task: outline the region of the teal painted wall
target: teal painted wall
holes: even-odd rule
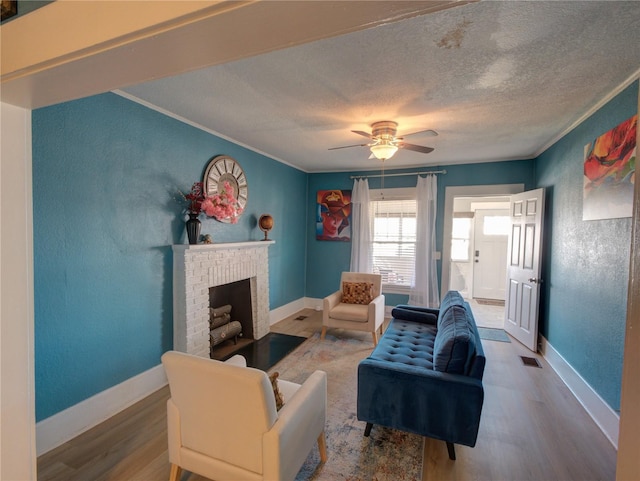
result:
[[[33,111],[33,161],[36,417],[39,421],[159,364],[161,354],[172,347],[172,243],[186,243],[184,219],[177,189],[188,190],[194,181],[201,179],[207,162],[215,155],[226,154],[237,159],[245,171],[250,188],[247,209],[237,225],[224,224],[211,219],[203,219],[202,233],[212,233],[215,242],[258,240],[264,235],[256,226],[260,213],[272,213],[276,224],[269,236],[277,242],[269,248],[271,310],[304,296],[305,273],[307,174],[110,93]]]
[[[315,227],[316,191],[328,189],[352,189],[353,185],[352,175],[380,174],[380,171],[360,172],[321,173],[309,175],[308,210],[309,225],[307,227],[308,244],[307,249],[307,296],[313,298],[322,298],[338,289],[341,271],[349,271],[351,242],[320,241],[315,239]],[[438,175],[438,205],[436,225],[436,242],[438,250],[442,251],[445,193],[447,187],[458,186],[524,183],[526,189],[533,189],[535,180],[534,160],[513,161],[446,166],[447,175]],[[416,176],[401,176],[384,178],[384,188],[409,187],[416,187]],[[386,294],[385,305],[395,305],[408,302],[408,295]],[[387,170],[387,173],[441,170],[439,166],[399,170]],[[371,189],[381,188],[381,178],[370,178],[368,183]],[[441,262],[438,262],[438,270],[440,278]]]
[[[584,147],[595,138],[637,113],[638,85],[636,81],[540,156],[536,163],[537,185],[547,188],[543,278],[541,314],[541,332],[550,343],[614,410],[619,410],[631,234],[631,218],[590,221],[582,221],[583,175]]]
[[[351,244],[315,240],[315,191],[333,188],[352,189],[351,173],[307,174],[155,112],[111,93],[33,111],[34,247],[36,386],[36,417],[39,421],[158,364],[160,355],[172,346],[172,311],[171,244],[186,242],[181,203],[177,202],[176,189],[186,189],[200,177],[210,157],[224,153],[240,160],[250,184],[248,210],[237,225],[222,224],[210,219],[203,220],[203,233],[212,233],[216,242],[256,240],[263,236],[256,225],[258,215],[268,211],[276,219],[271,236],[277,243],[269,248],[271,309],[303,297],[322,298],[337,288],[341,271],[348,270]],[[614,409],[618,409],[629,254],[630,219],[581,222],[583,148],[586,143],[637,111],[637,82],[536,160],[447,166],[448,175],[438,177],[437,247],[441,252],[445,187],[454,186],[524,183],[526,188],[547,187],[547,208],[543,294],[541,310],[541,332]],[[415,186],[415,177],[385,178],[386,188]],[[387,306],[406,302],[406,296],[387,295]],[[370,179],[371,188],[378,188],[380,179]]]

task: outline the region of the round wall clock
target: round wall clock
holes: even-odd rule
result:
[[[211,196],[220,193],[224,191],[224,183],[228,181],[233,189],[233,194],[244,211],[248,197],[248,185],[244,171],[236,160],[226,155],[221,155],[213,158],[206,167],[203,182],[206,195]],[[224,219],[220,222],[230,223],[230,219]]]

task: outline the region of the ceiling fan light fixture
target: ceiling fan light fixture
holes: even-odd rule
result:
[[[330,148],[329,150],[334,150],[353,147],[362,147],[366,146],[370,148],[371,154],[370,158],[375,158],[383,161],[392,158],[398,150],[400,148],[425,154],[432,152],[434,148],[425,146],[412,144],[404,142],[403,137],[396,137],[398,123],[391,121],[379,121],[371,125],[371,134],[367,132],[359,130],[352,130],[351,132],[369,139],[370,143],[343,146]],[[425,130],[420,132],[438,135],[434,130]]]
[[[389,159],[397,152],[398,148],[397,146],[391,143],[387,142],[381,142],[370,147],[372,154],[379,160],[383,161]]]

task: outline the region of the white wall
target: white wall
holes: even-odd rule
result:
[[[35,411],[34,384],[34,356],[32,210],[31,155],[31,111],[3,103],[0,106],[0,341],[0,479],[16,481],[36,480]]]

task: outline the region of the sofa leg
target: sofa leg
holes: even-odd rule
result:
[[[450,442],[446,442],[448,453],[450,459],[455,461],[456,459],[454,444]]]
[[[374,346],[377,346],[378,340],[377,335],[377,331],[374,330],[372,333],[373,341]]]
[[[373,425],[372,423],[367,423],[365,429],[364,435],[365,437],[369,437],[372,429]]]
[[[327,330],[326,326],[323,326],[321,333],[320,339],[323,340],[325,339],[326,331]]]

